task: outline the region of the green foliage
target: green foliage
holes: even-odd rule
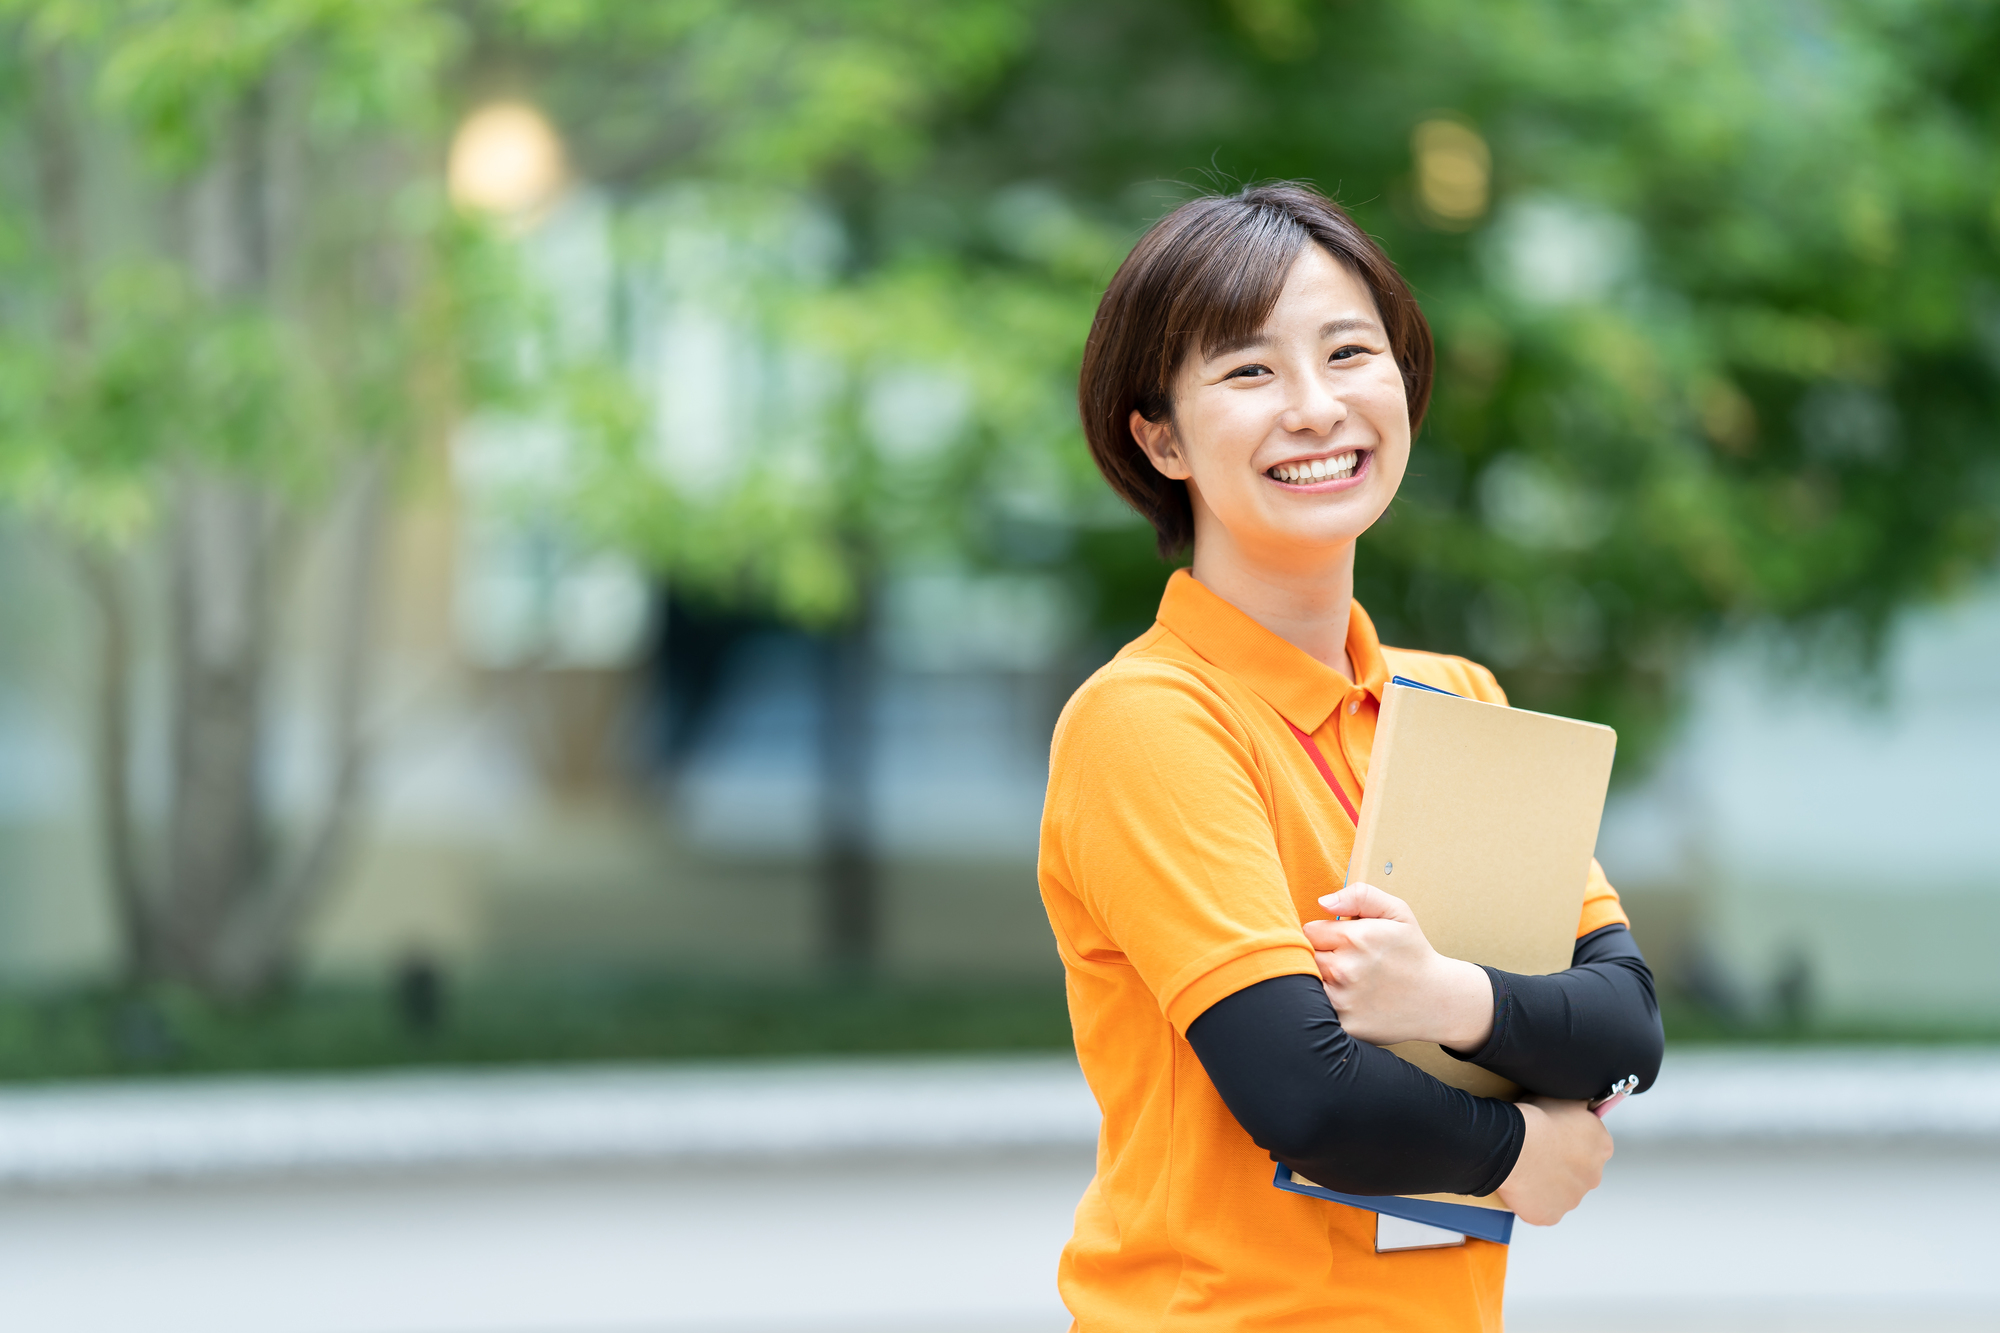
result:
[[[165,169],[190,170],[212,152],[214,136],[232,105],[261,91],[276,69],[309,61],[312,73],[305,117],[316,135],[337,141],[371,125],[404,125],[434,114],[438,75],[456,51],[464,35],[454,11],[431,0],[257,0],[7,0],[0,17],[17,22],[29,48],[93,52],[91,98],[100,110],[131,128],[146,154]]]
[[[426,0],[357,5],[338,0],[6,0],[0,18],[11,39],[0,63],[0,135],[29,170],[0,179],[18,228],[0,254],[11,297],[0,305],[0,499],[11,499],[85,539],[127,544],[152,524],[175,470],[192,466],[255,479],[297,505],[324,491],[355,452],[406,447],[461,401],[526,400],[527,384],[514,356],[529,304],[514,255],[487,226],[448,207],[441,177],[446,84],[467,34],[458,10]],[[234,226],[196,207],[205,176],[222,172]],[[250,276],[219,285],[203,247],[234,247]]]
[[[1728,624],[1768,617],[1817,634],[1819,647],[1870,650],[1898,606],[1960,585],[1989,565],[1997,536],[1994,416],[2000,349],[1993,341],[1995,102],[1965,77],[1992,58],[2000,30],[1955,6],[1830,5],[1806,10],[1688,4],[1640,8],[1523,2],[1476,8],[1430,5],[1420,29],[1435,37],[1459,107],[1486,126],[1495,146],[1502,210],[1486,233],[1421,242],[1395,210],[1372,217],[1415,271],[1438,325],[1444,367],[1423,481],[1400,520],[1365,557],[1375,589],[1413,634],[1486,651],[1531,694],[1630,718],[1698,638]],[[1555,301],[1505,264],[1537,207],[1566,209],[1579,244],[1593,226],[1626,256],[1603,289]]]
[[[636,5],[613,0],[528,0],[498,7],[490,36],[501,63],[533,69],[536,86],[577,140],[590,178],[618,185],[653,184],[670,175],[797,185],[823,184],[830,170],[855,169],[898,175],[918,170],[927,162],[935,119],[976,97],[1026,47],[1041,0],[965,0],[945,5],[911,4],[904,0],[683,0],[679,3]]]
[[[880,158],[798,131],[785,170],[726,136],[642,154],[622,135],[638,118],[570,100],[570,122],[632,199],[671,174],[782,182],[839,221],[841,261],[756,315],[769,346],[818,348],[846,388],[824,400],[813,467],[747,472],[740,492],[696,502],[646,471],[637,445],[590,488],[617,513],[602,527],[694,581],[821,616],[846,581],[781,572],[837,565],[840,532],[864,531],[882,559],[938,557],[1003,564],[1056,557],[1103,628],[1143,621],[1158,580],[1134,575],[1146,534],[1110,512],[1083,459],[1070,401],[1081,335],[1095,294],[1139,228],[1197,187],[1268,178],[1307,178],[1341,196],[1406,269],[1434,322],[1442,357],[1436,396],[1402,501],[1362,549],[1359,592],[1391,640],[1474,654],[1494,665],[1521,701],[1613,720],[1638,752],[1669,715],[1679,670],[1694,646],[1734,626],[1770,620],[1793,628],[1808,658],[1838,672],[1867,662],[1898,607],[1951,591],[1988,569],[2000,536],[2000,141],[1999,12],[1950,0],[1846,0],[1806,6],[1625,5],[1589,0],[1430,0],[1414,4],[1090,0],[996,24],[996,55],[932,94],[865,103],[895,125],[895,152]],[[966,417],[920,464],[895,456],[858,409],[884,378],[914,365],[969,389]],[[1477,133],[1491,152],[1490,203],[1465,217],[1442,218],[1422,197],[1412,131],[1440,115]],[[742,113],[752,122],[817,105],[795,90]],[[862,41],[886,41],[864,8],[826,13]],[[797,34],[764,53],[772,78],[811,43]],[[1025,522],[1068,534],[1056,543],[1011,542]],[[679,44],[663,69],[719,38],[726,24]]]
[[[0,349],[0,491],[83,539],[122,546],[152,523],[160,498],[160,470],[164,459],[201,464],[225,471],[258,470],[282,491],[305,493],[324,481],[331,464],[334,406],[297,326],[254,308],[211,306],[190,290],[183,274],[168,264],[108,265],[89,294],[87,323],[99,331],[87,355],[48,339],[32,324],[7,330]]]
[[[1056,273],[1000,274],[945,256],[914,255],[867,269],[849,280],[806,274],[766,284],[751,270],[727,307],[770,365],[743,436],[754,442],[713,480],[680,483],[660,467],[650,416],[633,396],[631,381],[598,374],[581,378],[589,392],[570,400],[579,432],[576,509],[591,534],[644,555],[692,588],[762,602],[806,624],[826,624],[850,614],[866,581],[888,562],[926,557],[955,560],[1014,512],[1026,521],[1067,523],[1075,496],[1096,494],[1085,457],[1073,447],[1074,421],[1061,381],[1080,350],[1095,293],[1087,282]],[[946,401],[942,421],[901,441],[882,439],[876,421],[897,388]],[[634,230],[655,235],[642,218]]]
[[[253,465],[297,478],[334,442],[394,435],[419,387],[570,422],[576,519],[588,535],[637,550],[689,587],[764,603],[813,624],[842,618],[885,565],[933,559],[1059,570],[1104,633],[1145,618],[1144,533],[1111,503],[1085,462],[1071,404],[1074,369],[1094,295],[1142,226],[1195,188],[1250,179],[1304,177],[1341,195],[1407,269],[1433,318],[1442,355],[1437,395],[1402,502],[1363,549],[1360,593],[1392,639],[1480,655],[1527,701],[1613,719],[1636,741],[1665,718],[1690,648],[1733,624],[1778,620],[1829,664],[1864,662],[1897,608],[1977,577],[2000,541],[1992,424],[2000,407],[2000,129],[1992,80],[2000,17],[1958,0],[1834,0],[1805,6],[1438,0],[1391,7],[1297,0],[1093,0],[1061,7],[1007,0],[936,6],[865,0],[634,5],[582,0],[354,5],[325,0],[9,0],[14,135],[26,142],[34,84],[55,67],[93,122],[167,183],[216,153],[231,107],[261,88],[302,131],[326,221],[267,308],[199,310],[159,274],[159,246],[117,244],[87,285],[100,345],[83,364],[60,348],[47,227],[0,246],[26,292],[0,312],[0,466],[11,490],[104,535],[143,521],[148,468],[167,449],[284,439]],[[740,422],[713,476],[662,463],[658,412],[689,391],[626,343],[565,347],[551,317],[536,318],[505,245],[442,204],[437,135],[455,105],[498,88],[542,99],[614,213],[621,288],[702,312],[738,340]],[[1491,148],[1488,206],[1447,220],[1423,202],[1412,133],[1442,115]],[[384,302],[355,276],[363,254],[402,253],[428,297]],[[949,403],[921,439],[883,431],[903,389]]]
[[[996,1],[932,7],[864,0],[808,5],[775,1],[750,5],[539,9],[511,30],[532,52],[535,91],[556,113],[588,178],[613,192],[625,281],[695,306],[743,340],[759,385],[738,435],[759,442],[706,478],[661,467],[653,413],[685,386],[618,379],[600,362],[565,375],[560,405],[575,433],[573,511],[587,537],[635,550],[691,590],[762,603],[808,625],[847,618],[882,565],[917,549],[956,552],[987,470],[974,452],[1011,454],[1022,477],[1062,466],[1068,414],[1049,392],[1050,347],[1079,350],[1095,275],[995,274],[957,254],[892,254],[875,246],[858,214],[884,183],[914,177],[929,166],[938,120],[966,111],[1028,43],[1038,5]],[[973,398],[969,419],[944,430],[951,437],[887,460],[868,431],[869,396],[884,376],[927,376],[942,393]]]
[[[0,996],[0,1082],[120,1076],[561,1063],[1016,1051],[1067,1052],[1073,1041],[1060,982],[881,979],[866,985],[597,974],[582,976],[475,980],[447,990],[431,1026],[412,1026],[384,988],[349,985],[301,989],[252,1006],[219,1006],[189,994],[168,994],[137,1005],[129,996],[78,993]],[[1920,1016],[1874,1025],[1748,1025],[1728,1021],[1670,994],[1663,1004],[1672,1044],[1864,1042],[1992,1044],[2000,1031],[1953,1015]]]
[[[126,996],[83,994],[0,997],[0,1081],[128,1075],[765,1056],[1069,1049],[1070,1031],[1061,982],[938,982],[887,980],[867,985],[666,979],[632,975],[483,981],[448,990],[434,1028],[412,1027],[383,989],[354,986],[303,990],[251,1007],[220,1007],[189,994],[168,995],[139,1006]]]

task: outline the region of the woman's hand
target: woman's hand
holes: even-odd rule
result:
[[[1529,1097],[1518,1104],[1526,1123],[1526,1137],[1515,1167],[1497,1192],[1501,1202],[1523,1220],[1538,1226],[1553,1226],[1601,1182],[1603,1164],[1613,1155],[1613,1140],[1602,1120],[1588,1109],[1586,1102]]]
[[[1430,945],[1407,903],[1372,886],[1357,883],[1318,900],[1330,914],[1351,919],[1314,921],[1305,926],[1329,1000],[1348,1033],[1378,1046],[1413,1040],[1431,1041],[1463,1052],[1478,1051],[1492,1033],[1493,993],[1487,973],[1473,964],[1440,956]]]

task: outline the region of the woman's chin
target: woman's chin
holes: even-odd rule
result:
[[[1231,545],[1246,553],[1254,552],[1259,563],[1270,565],[1296,564],[1302,569],[1308,569],[1347,552],[1367,529],[1367,523],[1332,521],[1300,522],[1294,521],[1260,526],[1254,533],[1236,532]]]
[[[1377,521],[1388,505],[1363,492],[1347,492],[1284,498],[1290,502],[1276,507],[1281,511],[1266,516],[1264,539],[1257,544],[1267,547],[1290,547],[1308,557],[1351,545]]]

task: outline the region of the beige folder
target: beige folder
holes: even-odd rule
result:
[[[1347,881],[1369,883],[1408,902],[1434,949],[1446,956],[1518,973],[1547,974],[1569,967],[1615,749],[1615,732],[1609,727],[1477,701],[1420,687],[1393,683],[1385,688]],[[1482,1096],[1513,1098],[1521,1092],[1512,1082],[1448,1055],[1432,1043],[1408,1042],[1387,1048],[1445,1082]],[[1421,1197],[1499,1208],[1493,1197],[1434,1195]]]

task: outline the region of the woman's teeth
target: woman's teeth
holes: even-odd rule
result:
[[[1281,464],[1268,470],[1268,475],[1281,482],[1299,484],[1347,477],[1355,470],[1359,456],[1359,451],[1350,451],[1331,457],[1296,463]]]

